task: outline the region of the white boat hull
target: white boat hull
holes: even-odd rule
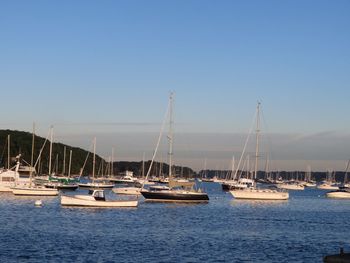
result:
[[[282,192],[274,190],[266,189],[238,189],[236,190],[231,190],[230,192],[233,196],[234,198],[239,199],[264,200],[286,200],[290,197],[288,192]]]
[[[340,187],[331,185],[325,184],[324,185],[320,185],[316,187],[319,189],[326,190],[335,190],[340,189],[338,188]]]
[[[141,195],[141,188],[135,187],[124,187],[120,188],[113,188],[112,191],[117,194],[132,195]]]
[[[58,194],[58,190],[56,189],[44,188],[28,187],[18,188],[20,187],[11,188],[14,195],[18,195],[35,196],[57,196]]]
[[[0,184],[0,192],[10,192],[14,191],[11,189],[16,185],[12,184]]]
[[[350,199],[350,192],[344,191],[336,191],[332,192],[326,193],[326,196],[329,198],[346,199]]]
[[[303,190],[306,188],[302,185],[292,184],[277,184],[276,187],[281,189],[292,190]]]
[[[305,183],[304,186],[307,187],[316,187],[317,186],[316,183]]]
[[[96,200],[91,196],[78,195],[72,196],[68,196],[62,195],[61,198],[61,205],[66,206],[72,206],[93,207],[137,207],[139,201],[135,200],[116,200],[110,201]]]

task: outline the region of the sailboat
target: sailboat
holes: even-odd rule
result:
[[[8,135],[7,140],[8,156],[7,169],[1,169],[0,172],[0,192],[12,192],[12,188],[15,186],[15,182],[17,178],[19,175],[18,171],[19,167],[19,162],[18,158],[17,161],[16,166],[11,168],[10,165],[10,135]]]
[[[29,186],[16,185],[16,186],[12,188],[12,191],[14,195],[20,195],[41,196],[57,196],[58,194],[58,190],[56,189],[45,188],[44,186],[40,186],[34,185],[33,180],[33,172],[37,163],[37,162],[40,158],[45,145],[47,140],[47,137],[39,153],[38,159],[34,165],[33,167],[34,155],[35,131],[35,124],[33,124],[33,128],[32,147],[31,166],[30,173],[30,181]]]
[[[286,200],[290,197],[288,192],[271,189],[263,189],[257,188],[255,181],[252,186],[245,188],[239,188],[229,191],[235,199],[240,199],[261,200]],[[258,102],[256,110],[256,138],[255,161],[254,176],[253,180],[257,178],[258,161],[259,153],[259,143],[260,121],[260,102]],[[243,150],[236,172],[237,173],[241,161],[248,141],[249,134]]]
[[[172,131],[173,123],[173,93],[170,93],[168,111],[169,109],[169,129],[168,136],[169,150],[168,154],[169,158],[169,189],[161,190],[152,188],[153,190],[142,189],[141,193],[146,200],[146,201],[169,202],[208,202],[209,198],[207,194],[199,190],[194,190],[194,182],[182,181],[177,181],[173,179],[172,167],[173,167],[172,161],[173,151],[173,129]],[[155,155],[157,151],[162,133],[162,128],[156,149],[153,156],[152,161],[146,176],[147,179],[150,172]]]
[[[339,187],[340,186],[335,183],[335,172],[332,172],[330,169],[327,173],[326,180],[321,183],[321,184],[317,186],[318,189],[327,190],[337,190]]]
[[[95,158],[96,152],[95,154],[96,148],[96,138],[94,138],[93,145],[94,149],[93,156],[93,171],[92,180],[91,182],[83,183],[78,183],[78,185],[80,188],[97,189],[111,189],[115,186],[113,185],[115,184],[106,182],[103,180],[97,180],[95,177]],[[86,159],[87,161],[87,158]]]
[[[101,189],[95,189],[100,187],[94,181],[89,185],[94,186],[89,191],[89,195],[61,195],[61,205],[66,206],[72,206],[93,207],[135,207],[139,204],[137,200],[106,200],[104,191]],[[94,139],[93,162],[93,181],[95,176],[95,166],[96,160],[95,156],[96,148],[96,138]]]
[[[71,162],[72,156],[72,151],[70,150],[69,174],[68,176],[64,176],[65,172],[65,159],[66,147],[64,147],[63,169],[62,175],[58,177],[58,154],[56,157],[55,168],[56,166],[56,173],[53,173],[51,167],[52,154],[53,140],[53,127],[51,127],[50,147],[49,160],[48,182],[44,182],[43,184],[46,188],[50,188],[62,190],[76,190],[78,187],[76,180],[70,177]]]
[[[206,167],[207,165],[207,159],[205,159],[204,166],[204,170],[202,172],[202,176],[201,181],[204,182],[214,182],[214,179],[213,178],[209,178],[208,175],[208,171]]]
[[[350,186],[348,180],[348,171],[350,163],[350,160],[348,160],[345,172],[343,184],[344,185],[340,186],[338,190],[327,192],[326,195],[329,198],[348,199],[350,198]]]

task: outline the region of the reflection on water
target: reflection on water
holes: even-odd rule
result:
[[[239,206],[244,205],[254,207],[260,207],[273,206],[284,205],[289,202],[287,201],[289,200],[246,200],[238,199],[234,199],[231,201],[231,205],[234,206]]]
[[[289,201],[262,201],[234,200],[230,194],[222,192],[219,185],[214,183],[203,183],[209,195],[210,202],[205,204],[154,203],[144,202],[142,197],[138,208],[84,208],[60,207],[59,197],[26,197],[9,194],[0,194],[0,262],[191,262],[195,263],[204,262],[321,262],[324,255],[338,252],[341,245],[346,251],[350,250],[350,237],[347,230],[350,226],[350,200],[333,200],[324,198],[324,192],[314,189],[308,189],[304,191],[291,192]],[[39,209],[33,205],[37,199],[43,200],[43,206]],[[110,191],[109,197],[116,198]]]

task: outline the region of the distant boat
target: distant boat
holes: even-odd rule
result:
[[[287,182],[280,184],[276,184],[276,187],[281,189],[292,190],[298,190],[296,191],[304,190],[305,188],[305,186],[297,182],[293,181],[291,182]]]
[[[318,189],[327,190],[334,190],[339,189],[339,185],[335,182],[335,173],[329,170],[327,173],[327,176],[325,181],[321,182],[322,183],[317,186]]]
[[[270,189],[260,189],[256,187],[256,183],[250,187],[246,188],[240,188],[229,191],[235,199],[240,199],[261,200],[286,200],[290,197],[288,192]],[[259,143],[260,121],[260,104],[258,101],[256,112],[256,144],[255,165],[254,176],[253,180],[257,178],[258,161],[259,151]],[[240,163],[245,150],[245,146],[244,148],[239,163]],[[238,171],[239,165],[238,163],[237,171]],[[246,142],[247,144],[248,138]]]
[[[141,195],[141,188],[139,187],[116,187],[112,189],[113,192],[117,194],[130,195]]]
[[[61,195],[61,205],[66,206],[72,206],[93,207],[137,207],[139,201],[135,200],[106,200],[104,191],[102,190],[90,190],[89,195],[77,195],[71,196],[65,195]]]
[[[97,189],[112,189],[114,186],[114,184],[109,183],[105,181],[103,181],[93,180],[92,182],[82,183],[78,183],[78,185],[80,188]]]
[[[69,165],[68,172],[68,176],[64,176],[65,171],[63,171],[63,175],[59,176],[50,175],[49,178],[49,182],[42,184],[47,188],[52,188],[60,190],[69,190],[73,191],[77,189],[79,187],[77,183],[75,178],[71,178],[70,174],[71,172],[71,166],[72,154],[72,150],[70,150]],[[64,168],[65,166],[65,162],[63,166]]]
[[[133,177],[133,172],[131,171],[125,171],[125,175],[123,177],[119,178],[110,178],[109,181],[114,183],[117,184],[134,184],[137,180],[137,178]]]
[[[34,185],[33,180],[33,172],[35,169],[36,163],[33,167],[34,144],[35,132],[35,126],[33,123],[33,128],[32,149],[32,153],[30,175],[30,179],[29,186],[25,186],[17,185],[11,189],[14,195],[18,195],[39,196],[54,196],[58,195],[58,190],[56,189],[44,188],[46,187]],[[39,153],[38,159],[37,162],[41,157],[41,155],[46,143],[47,139],[47,137]],[[51,128],[51,136],[52,134],[52,126]]]
[[[328,198],[347,199],[350,199],[350,188],[348,182],[348,172],[350,161],[350,159],[347,163],[345,172],[344,179],[342,186],[340,186],[338,190],[333,191],[325,193]]]
[[[96,162],[95,158],[96,154],[96,138],[94,138],[93,145],[93,163],[92,180],[91,182],[83,183],[78,183],[78,185],[80,188],[97,189],[112,189],[114,186],[114,184],[104,180],[99,180],[95,178],[95,166]]]
[[[169,202],[208,202],[209,198],[207,194],[203,192],[194,190],[193,187],[196,182],[190,182],[187,180],[182,180],[174,181],[172,171],[173,163],[172,165],[173,145],[173,133],[172,129],[173,123],[173,114],[172,116],[173,108],[173,93],[171,93],[169,100],[169,130],[167,138],[168,138],[169,150],[168,152],[169,156],[169,189],[167,190],[149,189],[151,190],[143,189],[142,188],[141,193],[146,200],[146,201]],[[154,157],[159,145],[158,143],[156,149],[154,152]],[[151,166],[150,165],[146,178],[150,172]]]

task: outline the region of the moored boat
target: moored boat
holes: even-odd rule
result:
[[[173,93],[171,93],[169,99],[168,111],[169,129],[167,138],[168,140],[168,145],[169,149],[168,153],[169,157],[169,170],[168,179],[169,189],[165,190],[161,189],[161,190],[153,188],[153,190],[142,189],[141,193],[146,200],[146,201],[169,202],[208,202],[209,198],[207,194],[199,190],[195,190],[194,187],[195,182],[181,179],[174,181],[172,168],[173,168],[172,158],[173,154],[173,133],[172,129],[173,123]],[[161,131],[159,138],[155,152],[154,150],[152,161],[147,173],[146,178],[147,180],[150,173],[152,166],[153,161],[158,148],[162,133]]]
[[[89,195],[75,195],[71,196],[65,195],[61,195],[61,199],[60,201],[62,206],[71,206],[92,207],[137,207],[139,201],[135,200],[106,200],[105,195],[103,190],[91,190]]]
[[[339,189],[339,190],[328,192],[326,193],[326,197],[330,198],[345,199],[350,199],[350,189]]]
[[[57,196],[58,194],[58,190],[56,189],[47,188],[42,186],[34,186],[30,187],[30,186],[28,187],[16,187],[12,188],[12,191],[14,195],[18,195],[35,196]]]
[[[246,188],[244,189],[239,189],[231,190],[230,192],[235,199],[244,199],[263,200],[287,200],[289,197],[289,193],[287,192],[269,189],[268,189]]]
[[[235,199],[240,199],[261,200],[285,200],[289,199],[289,193],[283,190],[258,188],[256,185],[255,181],[257,178],[259,154],[259,144],[260,122],[260,102],[258,102],[256,110],[256,135],[255,164],[253,177],[251,178],[254,182],[254,184],[248,187],[243,188],[239,188],[231,190],[230,192]],[[248,142],[249,134],[243,150],[236,172],[237,173],[239,167],[245,150],[246,143]],[[237,176],[234,177],[237,178]]]
[[[197,203],[198,202],[208,202],[209,198],[207,194],[205,193],[200,192],[183,190],[179,189],[159,190],[145,190],[145,189],[141,191],[141,193],[146,200],[146,201],[167,202],[184,202],[188,203],[193,202]]]
[[[141,195],[141,188],[137,187],[116,187],[112,189],[113,192],[117,194],[130,195]]]

